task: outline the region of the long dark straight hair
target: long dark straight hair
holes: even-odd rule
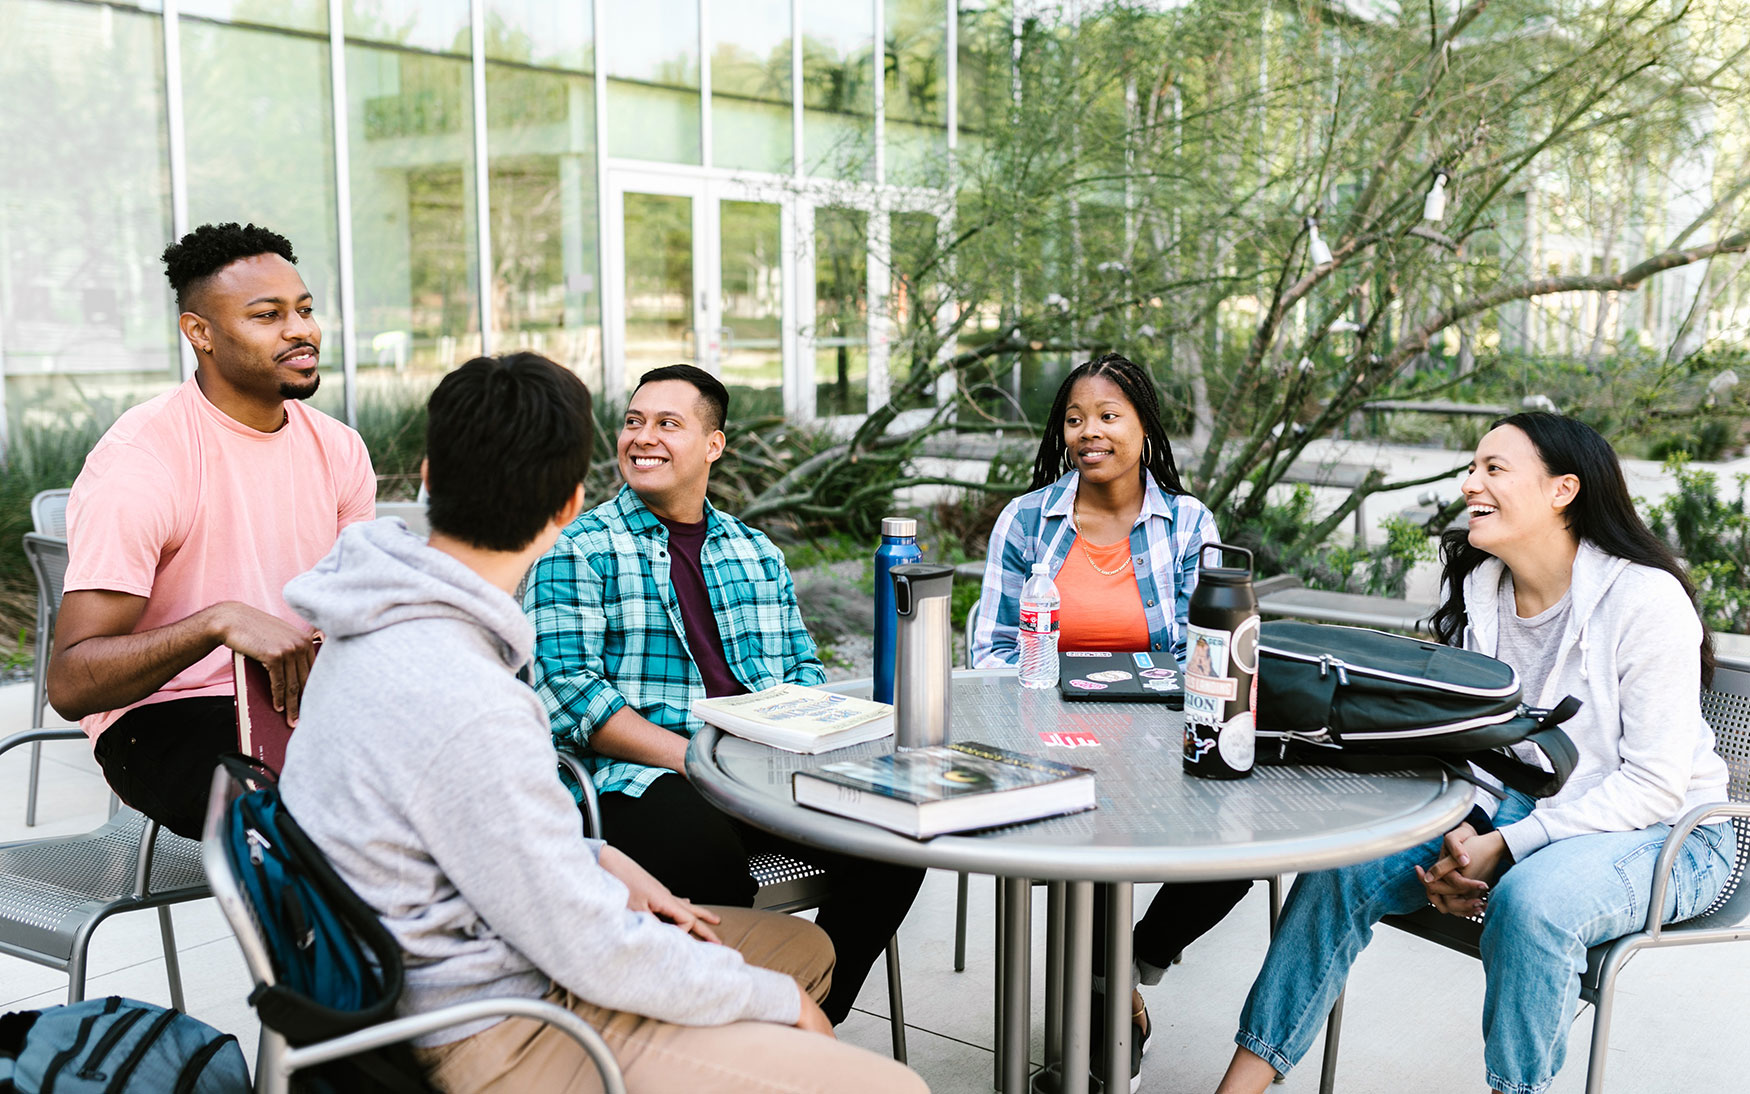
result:
[[[1139,469],[1139,478],[1145,468],[1168,495],[1185,494],[1168,437],[1162,422],[1159,402],[1152,379],[1142,367],[1115,351],[1077,366],[1062,382],[1048,416],[1035,463],[1033,478],[1029,490],[1037,490],[1055,481],[1068,470],[1063,425],[1071,390],[1076,382],[1084,378],[1102,376],[1114,382],[1134,408],[1143,423],[1147,445],[1147,458]]]
[[[1571,418],[1543,412],[1524,412],[1496,420],[1491,428],[1513,426],[1529,437],[1549,476],[1575,475],[1582,485],[1566,511],[1567,527],[1580,541],[1588,541],[1609,555],[1664,571],[1677,578],[1693,605],[1697,599],[1693,584],[1670,548],[1651,531],[1634,508],[1617,456],[1608,441],[1590,426]],[[1454,529],[1442,534],[1441,553],[1446,597],[1430,621],[1438,638],[1447,645],[1460,645],[1467,619],[1463,598],[1463,581],[1490,554],[1470,544],[1467,529]],[[1703,686],[1711,684],[1715,663],[1712,635],[1704,620],[1700,653]]]

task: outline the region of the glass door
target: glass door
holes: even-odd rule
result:
[[[646,370],[670,363],[693,363],[721,378],[732,394],[732,414],[739,420],[794,411],[784,395],[794,333],[788,310],[797,265],[787,242],[784,201],[734,184],[676,173],[616,171],[610,175],[610,227],[607,276],[620,295],[620,306],[610,313],[610,388],[623,398]]]

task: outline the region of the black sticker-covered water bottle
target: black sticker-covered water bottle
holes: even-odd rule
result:
[[[1186,773],[1205,778],[1231,779],[1249,776],[1254,767],[1257,650],[1260,621],[1252,579],[1252,552],[1221,544],[1205,544],[1199,562],[1199,581],[1189,604],[1185,672],[1185,729],[1183,763]],[[1209,551],[1245,555],[1246,565],[1241,568],[1203,565]]]

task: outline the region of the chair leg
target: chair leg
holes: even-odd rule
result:
[[[1594,1018],[1585,1090],[1587,1094],[1602,1094],[1608,1053],[1608,1041],[1613,1016],[1615,979],[1629,950],[1619,945],[1611,949],[1604,958],[1599,977],[1599,983],[1593,1003]]]
[[[176,1010],[186,1012],[178,955],[175,939],[170,906],[162,905],[157,909],[164,949],[168,981],[172,1006]]]
[[[1273,875],[1267,879],[1269,900],[1268,923],[1268,929],[1269,937],[1273,940],[1276,934],[1281,912],[1281,889],[1282,879],[1281,875]]]
[[[41,756],[42,742],[37,741],[30,744],[30,755],[25,823],[27,827],[35,826]]]
[[[959,872],[957,880],[956,917],[954,959],[953,971],[962,972],[965,968],[968,890],[969,878],[967,873]]]
[[[1327,1021],[1326,1034],[1320,1080],[1320,1094],[1333,1094],[1345,993],[1339,995],[1333,1006]]]
[[[993,1088],[1000,1090],[1003,1084],[1004,1037],[1003,1006],[1005,995],[1004,976],[1005,972],[1006,940],[1005,919],[1006,901],[1003,877],[993,877],[995,890],[994,899],[994,927],[995,949],[994,974],[995,996],[993,1008]]]
[[[889,997],[892,1046],[894,1059],[903,1064],[907,1062],[906,1034],[900,966],[899,941],[897,934],[890,939],[886,949],[886,966]]]

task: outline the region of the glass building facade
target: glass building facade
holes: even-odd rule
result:
[[[0,424],[111,415],[180,381],[192,368],[158,256],[167,243],[201,222],[256,221],[291,238],[324,327],[324,383],[316,405],[353,421],[375,400],[419,399],[442,372],[479,353],[536,348],[571,368],[612,402],[647,368],[684,359],[718,373],[738,394],[738,413],[784,412],[798,419],[860,414],[888,397],[887,330],[924,294],[893,274],[895,257],[948,229],[957,106],[956,0],[109,0],[0,0],[0,342]]]

